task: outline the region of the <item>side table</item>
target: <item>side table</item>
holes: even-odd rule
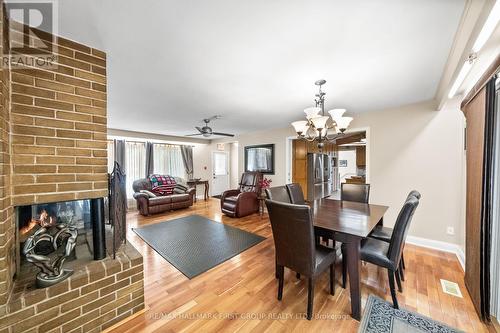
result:
[[[197,185],[204,185],[204,198],[205,202],[208,198],[209,194],[209,181],[207,180],[187,180],[187,185],[191,188],[195,188],[196,190]],[[197,198],[195,193],[194,201],[196,202]]]

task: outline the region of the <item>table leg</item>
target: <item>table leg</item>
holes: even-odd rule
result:
[[[208,180],[205,184],[205,188],[204,199],[205,201],[208,200],[209,194],[209,185]]]
[[[352,317],[359,321],[361,317],[361,309],[360,276],[360,243],[361,239],[356,237],[352,237],[347,243],[346,241],[347,266],[349,277],[350,292]]]

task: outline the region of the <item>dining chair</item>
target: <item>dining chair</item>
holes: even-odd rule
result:
[[[364,203],[369,203],[370,188],[370,184],[353,184],[341,183],[341,200],[346,201],[350,201]]]
[[[349,201],[362,203],[369,204],[370,184],[353,184],[341,183],[341,200],[345,201]],[[342,259],[342,286],[345,290],[346,285],[347,275],[347,264],[345,259],[346,257],[346,251],[345,246],[343,243],[341,247]]]
[[[277,297],[281,302],[282,298],[284,285],[284,268],[286,267],[307,277],[308,281],[308,292],[307,315],[308,321],[312,318],[314,294],[314,286],[316,280],[322,272],[329,268],[330,272],[330,294],[334,296],[334,284],[335,276],[334,269],[336,254],[335,250],[315,243],[314,238],[314,229],[312,215],[310,207],[306,205],[297,205],[279,202],[267,199],[265,202],[269,214],[275,246],[279,277],[278,293]]]
[[[290,199],[291,199],[291,203],[296,204],[304,205],[306,203],[301,185],[297,183],[292,183],[286,185]]]
[[[393,232],[393,228],[378,226],[370,233],[369,237],[377,239],[389,243]],[[405,264],[404,255],[402,252],[401,259],[401,266],[399,270],[398,269],[399,274],[399,278],[404,281],[404,274]],[[420,200],[421,194],[415,190],[411,190],[407,197],[407,201],[410,197],[414,197]],[[399,282],[398,288],[402,292],[402,287]]]
[[[280,202],[291,203],[291,202],[288,190],[285,186],[275,186],[277,187],[273,187],[265,189],[266,198],[270,200],[278,201]],[[278,269],[277,260],[275,260],[275,276],[278,280],[279,274]],[[297,273],[296,274],[297,279],[300,279],[300,275],[301,274]]]
[[[360,255],[362,261],[368,262],[387,269],[390,289],[394,308],[399,309],[395,287],[395,274],[398,269],[403,249],[409,228],[414,213],[420,201],[414,196],[410,196],[405,202],[397,218],[389,243],[373,238],[368,238],[363,241],[361,246]]]
[[[288,190],[287,190],[286,186],[275,186],[277,187],[273,187],[265,189],[265,191],[267,199],[281,202],[290,203],[291,203],[291,201]]]

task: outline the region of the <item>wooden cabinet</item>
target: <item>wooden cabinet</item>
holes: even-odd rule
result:
[[[359,166],[364,167],[366,166],[366,147],[364,146],[359,146],[357,147],[356,148],[356,164],[359,168]]]
[[[303,140],[293,140],[292,149],[292,182],[300,184],[302,188],[304,193],[307,193],[307,159],[308,145],[309,143]]]

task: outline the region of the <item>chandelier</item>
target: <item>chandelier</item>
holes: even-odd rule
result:
[[[307,108],[304,111],[306,115],[306,120],[296,121],[291,123],[295,130],[299,139],[303,139],[311,142],[313,141],[317,141],[318,148],[323,148],[325,143],[329,141],[335,141],[338,137],[343,135],[353,119],[352,117],[344,117],[345,109],[334,109],[327,112],[331,116],[325,115],[325,110],[324,106],[325,100],[325,94],[322,90],[322,85],[326,84],[326,80],[319,80],[314,83],[320,88],[316,95],[315,106]]]

